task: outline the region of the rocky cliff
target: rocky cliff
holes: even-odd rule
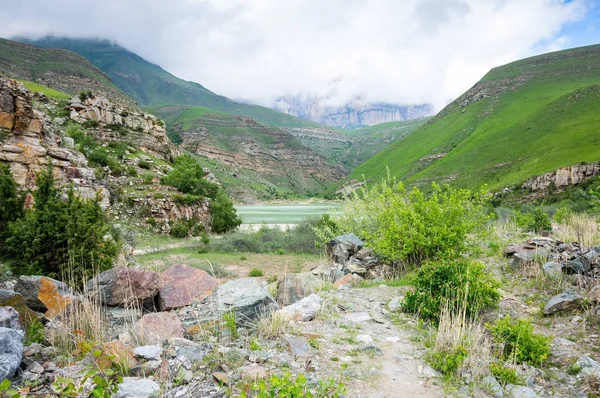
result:
[[[273,105],[273,109],[305,119],[311,120],[329,126],[343,128],[353,128],[369,126],[394,121],[402,121],[422,118],[433,115],[434,110],[431,105],[426,104],[402,106],[380,103],[368,103],[357,100],[350,101],[341,106],[334,106],[326,105],[326,99],[311,97],[300,97],[286,96],[276,100]]]
[[[17,183],[24,188],[34,188],[36,174],[47,167],[49,161],[53,164],[55,177],[58,183],[62,185],[73,183],[76,190],[84,197],[93,197],[99,192],[103,198],[103,207],[108,207],[109,193],[105,188],[99,185],[93,170],[88,167],[87,158],[73,148],[73,140],[60,133],[59,126],[43,113],[34,109],[33,104],[34,94],[26,89],[23,85],[13,80],[0,78],[0,161],[8,163]],[[37,99],[42,102],[49,100],[39,95]]]
[[[600,175],[600,163],[592,163],[590,164],[579,164],[559,169],[553,172],[549,172],[530,179],[523,183],[522,188],[530,190],[534,192],[543,191],[547,191],[551,188],[561,190],[569,186],[577,185],[593,177]]]

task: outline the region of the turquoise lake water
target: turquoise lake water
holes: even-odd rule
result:
[[[330,203],[293,204],[275,204],[253,205],[246,205],[234,206],[242,219],[244,224],[296,224],[307,218],[320,215],[340,207],[340,203]]]

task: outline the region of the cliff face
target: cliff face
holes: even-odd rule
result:
[[[600,175],[600,163],[593,163],[591,164],[579,164],[570,166],[565,168],[561,168],[553,172],[545,173],[539,176],[527,180],[522,186],[523,189],[528,189],[534,192],[546,191],[551,187],[561,190],[569,186],[577,185],[590,178]]]
[[[277,99],[272,108],[282,112],[330,126],[344,128],[353,128],[369,126],[394,121],[402,121],[422,118],[432,115],[434,110],[432,106],[427,104],[402,106],[381,103],[371,104],[360,101],[351,101],[341,106],[331,106],[323,105],[323,100],[315,97],[297,97],[288,96]]]
[[[54,165],[54,174],[58,184],[63,185],[72,182],[76,190],[84,197],[94,197],[98,191],[103,198],[102,204],[104,208],[108,207],[109,195],[108,191],[98,184],[93,170],[88,167],[87,158],[74,149],[72,139],[62,136],[58,127],[46,114],[33,109],[33,94],[21,84],[13,80],[0,79],[0,161],[8,163],[17,183],[24,188],[34,188],[36,175],[47,167],[49,161]],[[48,101],[43,97],[39,97],[40,101]]]

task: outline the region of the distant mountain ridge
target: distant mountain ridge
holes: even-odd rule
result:
[[[350,101],[340,106],[334,106],[323,104],[328,100],[315,97],[297,96],[285,96],[277,99],[272,106],[275,110],[306,119],[328,126],[342,128],[358,128],[396,121],[405,121],[432,116],[434,112],[433,106],[427,104],[405,105],[407,106],[381,103],[370,103],[360,100]]]
[[[226,97],[216,94],[199,84],[176,77],[160,67],[145,60],[141,57],[111,41],[98,39],[77,39],[49,36],[36,40],[20,37],[14,39],[18,41],[43,48],[60,48],[69,50],[79,54],[88,60],[97,68],[108,76],[118,88],[131,97],[141,106],[153,106],[171,104],[202,106],[233,115],[251,117],[261,124],[282,127],[319,127],[316,123],[279,112],[265,107],[236,102]]]

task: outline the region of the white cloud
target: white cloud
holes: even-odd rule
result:
[[[355,97],[362,97],[371,102],[406,104],[429,102],[439,108],[466,90],[491,68],[536,53],[563,48],[568,39],[559,34],[564,25],[582,18],[590,5],[589,0],[454,0],[206,0],[105,0],[98,2],[75,0],[3,0],[0,36],[52,34],[85,37],[103,37],[111,39],[182,78],[199,82],[219,94],[266,104],[281,95],[311,94],[328,97],[330,103],[342,102]]]

